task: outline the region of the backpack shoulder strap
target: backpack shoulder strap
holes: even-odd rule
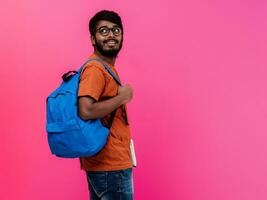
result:
[[[95,60],[100,62],[105,68],[113,78],[116,82],[117,84],[121,86],[121,83],[119,79],[118,78],[110,68],[101,60],[97,58],[94,58],[87,60],[78,71],[78,72],[80,75],[82,71],[88,62]]]
[[[120,81],[116,75],[114,73],[101,59],[97,58],[90,58],[92,59],[88,59],[82,66],[79,70],[78,72],[80,75],[82,71],[88,62],[95,60],[100,62],[105,68],[113,78],[120,87],[122,85]],[[111,113],[111,120],[109,124],[109,128],[111,128],[112,125],[116,114],[117,109],[115,110]],[[128,125],[128,120],[126,112],[124,106],[123,107],[123,113],[126,124]]]

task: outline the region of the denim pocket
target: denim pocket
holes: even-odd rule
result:
[[[132,188],[133,190],[132,179],[132,168],[128,168],[130,169],[121,170],[120,173],[121,183],[120,192],[125,193],[133,193]]]
[[[92,187],[92,188],[95,192],[100,199],[102,195],[107,192],[107,172],[87,172],[87,178]]]

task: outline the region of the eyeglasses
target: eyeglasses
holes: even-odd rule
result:
[[[105,26],[103,26],[97,29],[97,31],[103,36],[107,36],[110,32],[111,30],[112,32],[115,36],[117,36],[121,35],[122,31],[120,27],[117,27],[109,28]]]

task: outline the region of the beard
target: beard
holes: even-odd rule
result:
[[[103,44],[102,46],[97,40],[95,45],[94,47],[99,51],[100,54],[101,52],[101,55],[111,58],[117,57],[118,54],[122,47],[123,39],[121,41],[118,49],[114,49],[106,50],[103,48]],[[103,41],[104,43],[107,41]],[[120,41],[115,41],[118,42]]]

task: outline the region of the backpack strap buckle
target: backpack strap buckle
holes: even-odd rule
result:
[[[64,82],[65,82],[69,81],[72,76],[78,73],[77,71],[70,71],[62,75],[62,78]]]

